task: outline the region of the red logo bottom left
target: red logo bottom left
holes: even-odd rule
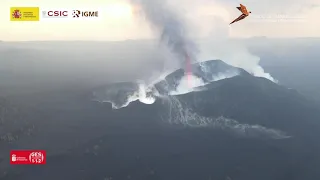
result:
[[[42,150],[12,150],[10,153],[10,164],[28,164],[41,165],[46,164],[46,151]]]

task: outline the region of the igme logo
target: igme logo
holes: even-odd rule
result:
[[[98,11],[85,11],[77,10],[73,10],[73,18],[78,18],[83,17],[87,18],[85,17],[98,17]]]

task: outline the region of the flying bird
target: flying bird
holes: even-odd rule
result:
[[[242,14],[240,16],[230,23],[230,25],[247,17],[251,12],[252,11],[248,12],[246,7],[247,6],[245,6],[241,4],[240,3],[240,7],[235,7],[240,11],[241,11]]]

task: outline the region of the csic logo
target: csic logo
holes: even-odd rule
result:
[[[88,17],[98,17],[98,11],[87,11],[73,10],[73,18]]]
[[[54,10],[51,10],[47,11],[42,11],[43,17],[46,18],[68,18],[68,11],[64,10],[66,11],[61,11],[57,10],[53,11]]]

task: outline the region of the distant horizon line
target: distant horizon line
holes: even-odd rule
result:
[[[135,41],[156,41],[159,39],[128,39],[124,40],[24,40],[18,41],[16,40],[12,41],[4,40],[0,40],[0,43],[4,43],[11,42],[11,43],[16,42],[116,42]],[[266,39],[320,39],[320,37],[273,37],[259,36],[255,36],[253,37],[239,37],[225,38],[228,39]],[[205,39],[205,37],[203,38],[197,38],[200,39]],[[219,37],[218,39],[220,39]]]

